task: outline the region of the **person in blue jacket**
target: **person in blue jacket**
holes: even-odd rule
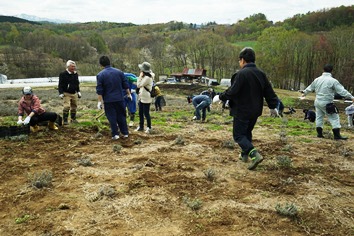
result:
[[[206,113],[207,109],[210,105],[211,104],[211,100],[210,96],[206,95],[196,95],[198,96],[194,96],[192,100],[192,103],[195,108],[195,113],[194,111],[195,117],[194,115],[193,120],[201,120],[202,118],[202,122],[204,122],[206,118]],[[202,110],[202,116],[201,114],[200,110],[201,112]]]
[[[126,120],[125,103],[124,101],[123,88],[126,92],[126,96],[131,99],[131,95],[128,82],[123,72],[111,66],[110,59],[106,56],[101,56],[99,60],[100,65],[104,68],[97,75],[97,81],[96,92],[98,95],[98,103],[97,105],[98,109],[104,108],[105,114],[110,124],[111,129],[112,139],[115,140],[119,139],[119,132],[122,132],[124,138],[128,138],[128,128]]]

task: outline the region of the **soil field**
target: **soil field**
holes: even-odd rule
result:
[[[346,141],[333,141],[330,126],[326,122],[324,139],[316,138],[314,123],[304,122],[302,109],[312,106],[312,99],[294,103],[296,113],[279,118],[270,118],[268,108],[264,106],[264,114],[259,119],[253,133],[254,144],[265,159],[253,172],[247,169],[248,164],[238,160],[239,148],[232,140],[232,120],[227,111],[222,111],[221,106],[214,103],[205,123],[192,122],[193,106],[187,103],[186,95],[199,93],[205,88],[198,86],[161,85],[167,103],[162,112],[151,111],[153,130],[151,134],[133,131],[136,127],[131,128],[129,138],[112,141],[106,118],[102,117],[98,122],[94,118],[97,114],[94,86],[82,86],[83,97],[80,101],[79,124],[72,124],[50,132],[44,125],[39,132],[30,134],[27,139],[18,140],[14,138],[0,139],[0,236],[20,235],[24,236],[119,235],[134,236],[153,235],[174,236],[195,235],[327,235],[354,235],[354,130],[346,126],[346,117],[341,113],[342,134],[350,138]],[[1,118],[2,125],[16,124],[16,103],[21,95],[19,91],[2,90]],[[39,95],[45,108],[61,113],[61,102],[57,97],[57,91],[51,88],[38,88],[34,91]],[[289,91],[277,91],[278,95],[285,100],[293,96],[294,102],[299,94]]]

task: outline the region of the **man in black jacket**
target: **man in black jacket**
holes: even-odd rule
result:
[[[76,116],[77,106],[78,102],[78,98],[81,98],[81,94],[80,89],[78,75],[76,71],[76,64],[73,60],[68,60],[66,64],[67,69],[59,75],[59,83],[58,87],[59,93],[59,97],[64,100],[63,119],[64,125],[68,125],[68,121],[69,111],[70,111],[71,118],[71,122],[77,123]]]
[[[230,115],[233,116],[233,137],[242,150],[241,155],[241,160],[247,163],[249,155],[252,162],[248,168],[248,169],[252,170],[256,168],[258,164],[262,162],[263,158],[255,148],[252,143],[252,131],[256,123],[259,116],[261,116],[263,109],[264,97],[272,114],[278,116],[278,112],[276,108],[278,102],[278,98],[273,89],[264,72],[257,68],[255,64],[255,53],[252,48],[246,47],[240,53],[239,58],[240,70],[232,76],[232,83],[231,87],[221,94],[214,97],[213,102],[230,100]]]

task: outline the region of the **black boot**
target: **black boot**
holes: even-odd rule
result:
[[[75,113],[71,112],[71,122],[74,123],[78,123],[76,119],[76,111]]]
[[[340,129],[338,128],[336,128],[332,130],[334,135],[334,139],[337,140],[346,140],[349,138],[340,135]]]
[[[65,112],[63,112],[63,123],[64,125],[68,125],[68,116],[69,114]]]
[[[317,135],[318,138],[324,138],[323,134],[323,130],[322,127],[316,127]]]

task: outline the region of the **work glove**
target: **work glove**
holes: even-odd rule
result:
[[[103,108],[102,103],[99,101],[97,105],[97,108],[100,110]]]
[[[133,99],[131,94],[128,94],[127,97],[131,102]]]
[[[23,122],[24,125],[30,124],[29,123],[31,119],[30,115],[29,117],[28,115]]]
[[[18,120],[17,123],[19,125],[23,124],[22,118],[21,120]]]
[[[62,100],[64,96],[64,94],[61,94],[59,96]]]
[[[78,99],[79,98],[81,98],[82,94],[81,96],[81,92],[77,92]]]
[[[219,102],[220,100],[219,95],[215,95],[213,99],[213,103]]]
[[[270,109],[270,115],[273,117],[279,117],[279,113],[277,109],[276,108],[274,109]]]

